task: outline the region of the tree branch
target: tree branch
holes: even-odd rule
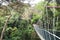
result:
[[[6,28],[7,28],[7,24],[10,18],[11,18],[11,14],[7,19],[5,23],[2,31],[1,34],[0,40],[3,40],[3,36]]]

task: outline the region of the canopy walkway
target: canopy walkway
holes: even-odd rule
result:
[[[34,28],[39,37],[41,38],[41,40],[60,40],[60,36],[59,35],[60,35],[60,31],[59,31],[59,33],[57,33],[58,32],[58,29],[60,30],[58,27],[59,24],[58,22],[59,22],[59,16],[56,16],[56,8],[60,8],[60,6],[54,5],[53,6],[48,6],[47,4],[48,4],[48,2],[46,3],[45,8],[46,11],[44,12],[44,15],[42,15],[42,19],[39,21],[40,22],[38,26],[37,24],[33,24]],[[50,12],[53,12],[49,14],[48,10],[49,11],[49,9],[52,10]],[[56,0],[52,0],[53,3],[56,3]],[[52,14],[52,15],[49,15]],[[57,35],[58,34],[58,35]]]
[[[38,35],[41,39],[42,40],[60,40],[60,37],[59,37],[51,32],[48,31],[44,29],[39,28],[39,26],[35,24],[33,24],[34,28]],[[54,39],[54,37],[55,37],[55,38]]]

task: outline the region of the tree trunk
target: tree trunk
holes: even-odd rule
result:
[[[2,31],[1,34],[0,40],[3,40],[3,36],[6,28],[7,28],[7,24],[11,16],[11,14],[7,19],[5,23]]]

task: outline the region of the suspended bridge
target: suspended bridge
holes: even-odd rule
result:
[[[35,24],[33,24],[34,28],[41,40],[60,40],[60,37],[56,35],[51,32],[48,31],[44,29],[39,28],[39,26]]]
[[[40,24],[39,25],[36,23],[36,24],[33,24],[34,28],[37,34],[40,37],[41,40],[60,40],[60,31],[59,31],[60,29],[58,28],[59,23],[58,22],[59,22],[59,16],[55,16],[56,15],[56,10],[55,10],[56,8],[60,8],[60,6],[54,5],[53,6],[49,6],[47,5],[48,4],[48,2],[45,4],[45,12],[44,12],[44,15],[42,15],[42,19],[40,20]],[[56,0],[52,0],[53,3],[56,3]],[[49,9],[51,13],[49,14]],[[52,15],[49,15],[52,14]],[[59,30],[56,29],[59,29]],[[38,21],[39,22],[39,21]]]

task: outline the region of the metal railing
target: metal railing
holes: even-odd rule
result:
[[[39,26],[35,24],[33,24],[34,28],[41,40],[56,40],[60,40],[60,37],[59,37],[51,32],[48,31],[44,29],[39,28]],[[49,35],[50,35],[50,36],[49,37]],[[54,38],[55,36],[55,39]],[[50,39],[50,38],[51,38],[52,39]]]

